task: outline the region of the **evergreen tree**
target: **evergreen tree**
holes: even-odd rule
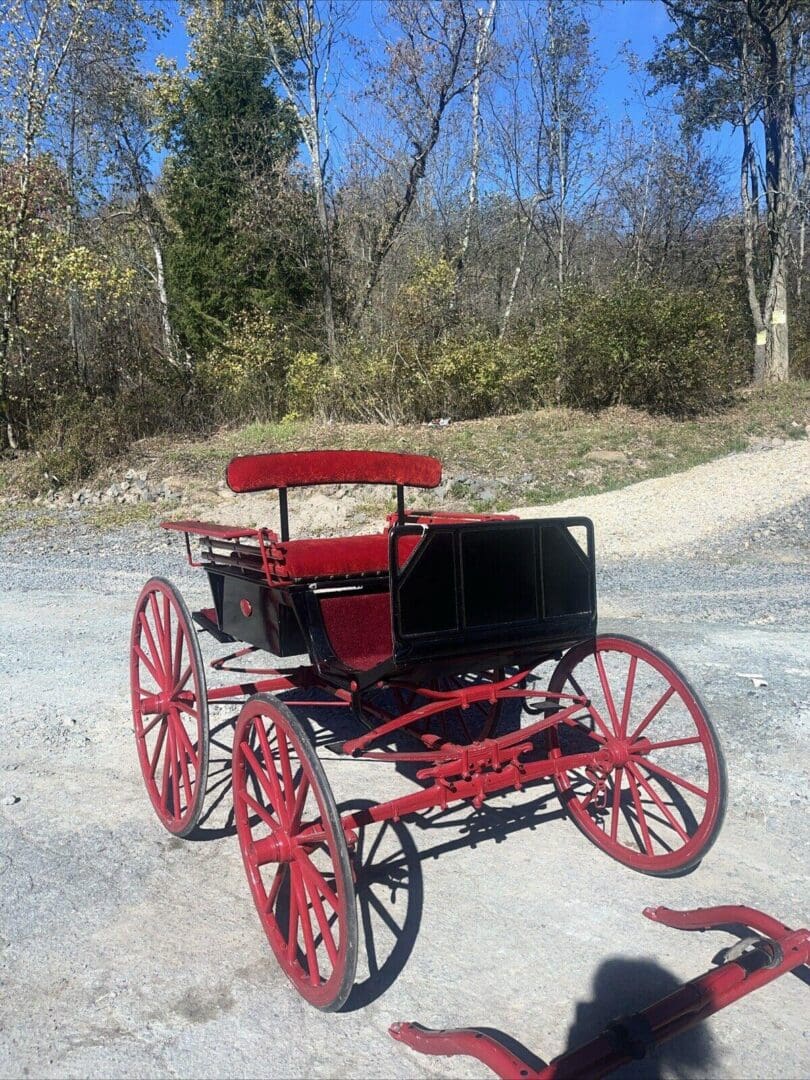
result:
[[[290,107],[279,98],[269,81],[269,65],[231,13],[219,11],[212,17],[210,10],[189,28],[197,31],[189,72],[175,81],[175,90],[166,104],[166,141],[171,154],[164,169],[166,200],[174,228],[167,252],[167,266],[176,327],[186,346],[198,357],[223,336],[232,317],[250,306],[278,312],[308,302],[314,284],[287,257],[270,229],[251,227],[250,205],[256,183],[282,194],[299,141],[298,124]]]

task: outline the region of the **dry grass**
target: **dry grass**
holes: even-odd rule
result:
[[[655,417],[621,406],[594,415],[569,409],[545,409],[516,415],[455,423],[443,428],[420,425],[395,426],[321,423],[309,421],[251,425],[192,440],[166,437],[143,440],[132,447],[124,460],[113,463],[97,481],[85,481],[86,486],[104,486],[130,466],[147,469],[154,478],[173,476],[196,502],[214,491],[228,460],[237,453],[324,448],[369,448],[434,454],[444,462],[445,475],[453,479],[451,503],[475,508],[552,502],[560,498],[609,490],[641,479],[675,472],[745,447],[751,437],[803,438],[810,419],[810,381],[794,381],[788,384],[741,394],[729,408],[687,422]],[[122,516],[144,520],[155,512],[155,507],[141,507],[132,515],[118,507],[90,512],[87,522],[102,527],[119,523]],[[0,493],[20,490],[16,481],[24,466],[19,461],[0,463]],[[622,450],[627,457],[622,461],[604,463],[587,460],[586,455],[595,450]]]
[[[443,428],[420,425],[394,426],[305,422],[253,425],[194,441],[146,440],[133,449],[134,465],[148,465],[156,474],[177,476],[212,486],[222,477],[229,458],[238,453],[326,448],[368,448],[433,454],[443,461],[446,476],[488,480],[497,493],[496,506],[547,502],[571,496],[608,490],[637,480],[675,472],[745,447],[751,437],[803,438],[810,419],[810,381],[798,381],[760,391],[747,391],[728,409],[686,422],[657,417],[619,406],[595,415],[568,409],[547,409],[510,416],[455,423]],[[594,463],[585,458],[593,450],[622,450],[627,456],[626,462]],[[475,494],[465,497],[464,484],[457,484],[453,493],[461,503],[475,504]]]

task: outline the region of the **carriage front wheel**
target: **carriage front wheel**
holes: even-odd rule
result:
[[[559,772],[555,779],[563,803],[575,823],[590,840],[614,858],[638,871],[667,878],[693,870],[714,842],[723,822],[727,796],[726,769],[716,732],[700,700],[683,675],[662,654],[632,638],[621,635],[600,635],[569,650],[558,664],[549,683],[549,691],[585,696],[589,703],[567,723],[548,730],[549,756],[593,753],[593,763]]]
[[[233,760],[233,790],[235,819],[246,873],[258,914],[268,940],[284,972],[304,998],[323,1011],[340,1009],[353,987],[357,962],[358,932],[354,884],[347,843],[329,783],[311,742],[289,708],[268,694],[251,696],[240,712],[234,737]]]
[[[148,794],[157,815],[169,832],[181,837],[187,836],[195,829],[202,813],[207,781],[209,745],[208,705],[203,662],[196,633],[187,607],[179,591],[169,582],[161,578],[152,578],[144,586],[137,601],[132,625],[130,649],[131,702],[138,755]]]

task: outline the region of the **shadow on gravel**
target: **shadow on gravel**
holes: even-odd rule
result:
[[[656,961],[622,957],[613,957],[603,962],[595,972],[590,999],[577,1003],[568,1034],[566,1052],[573,1050],[602,1033],[607,1025],[618,1017],[628,1017],[678,989],[683,984]],[[710,1067],[717,1064],[712,1036],[704,1023],[665,1043],[643,1059],[627,1065],[613,1075],[628,1080],[660,1080],[664,1077],[712,1075]]]
[[[232,788],[232,756],[233,736],[237,718],[234,714],[210,729],[208,786],[206,792],[204,813],[198,826],[188,838],[192,841],[209,841],[234,836],[236,832],[231,794]],[[214,825],[212,821],[222,820],[222,812],[227,806],[227,811],[223,824]]]
[[[416,942],[423,911],[423,880],[419,854],[407,826],[401,822],[388,821],[381,824],[375,823],[357,828],[358,842],[354,853],[355,881],[360,929],[363,938],[358,967],[358,979],[342,1012],[352,1012],[365,1007],[386,992],[404,968]],[[361,811],[375,805],[374,800],[347,801],[339,806],[341,814]]]

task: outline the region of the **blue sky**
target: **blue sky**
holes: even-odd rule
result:
[[[599,94],[605,111],[612,124],[617,124],[625,114],[637,120],[643,118],[643,107],[633,93],[633,85],[622,51],[626,45],[644,62],[652,57],[657,42],[665,37],[671,25],[664,5],[657,0],[605,0],[588,6],[588,17],[592,27],[596,55],[603,69]],[[184,63],[188,42],[178,5],[169,1],[171,27],[167,35],[155,42],[149,60],[159,53]],[[735,183],[738,153],[733,132],[729,129],[707,135],[707,142],[727,159],[727,171],[730,183]],[[381,11],[379,0],[358,0],[358,9],[353,30],[361,37],[371,36],[374,7]],[[356,75],[348,61],[348,75]],[[503,5],[511,0],[499,0]]]

